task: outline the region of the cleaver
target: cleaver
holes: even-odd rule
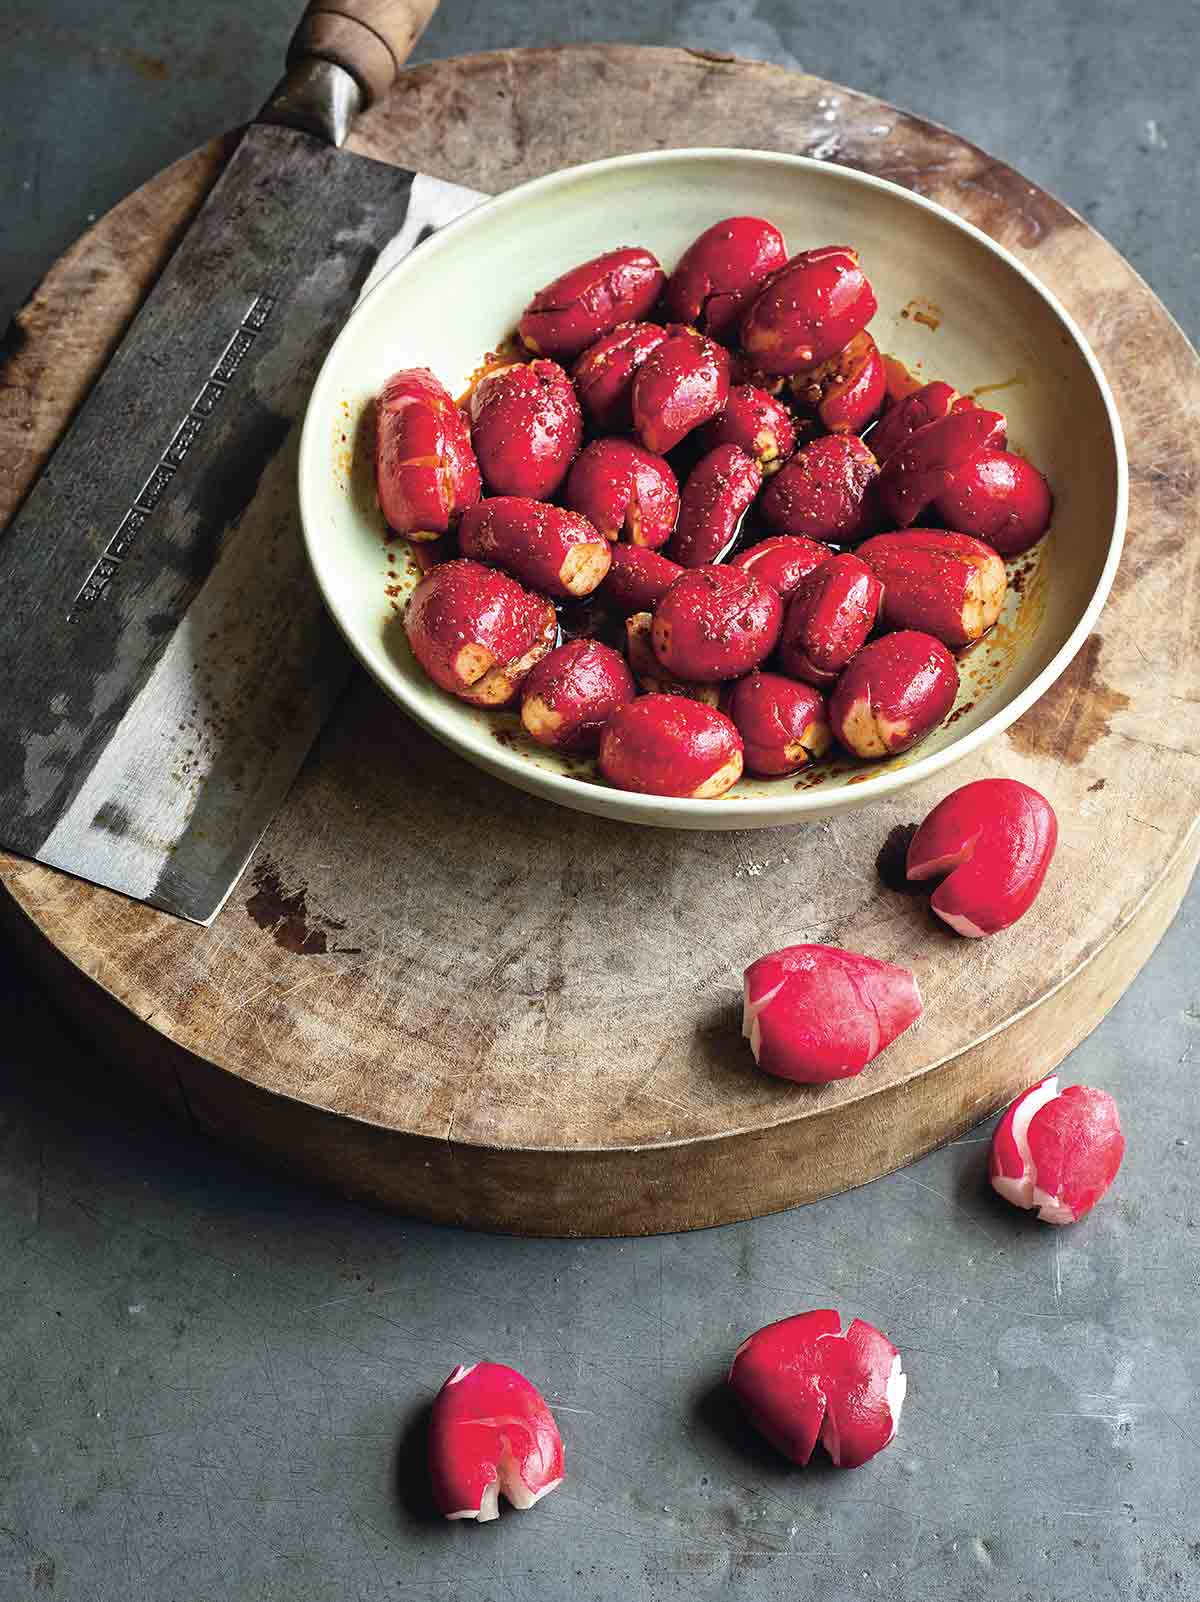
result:
[[[484,198],[472,191],[339,150],[357,114],[390,90],[437,0],[312,0],[291,44],[286,75],[249,129],[0,543],[0,846],[205,925],[217,916],[351,672],[351,660],[320,601],[303,553],[295,491],[297,441],[309,391],[333,338],[368,281],[438,226]]]

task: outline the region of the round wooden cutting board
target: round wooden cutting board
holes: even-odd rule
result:
[[[925,902],[882,885],[875,858],[892,828],[919,818],[948,786],[935,784],[835,821],[788,830],[708,835],[639,829],[553,808],[497,783],[440,748],[358,674],[226,909],[208,932],[18,858],[0,858],[4,922],[96,1041],[200,1127],[278,1165],[407,1212],[484,1227],[551,1234],[643,1233],[715,1224],[815,1199],[887,1172],[963,1131],[1062,1060],[1127,986],[1177,909],[1200,852],[1200,543],[1192,529],[1200,462],[1200,363],[1176,325],[1138,276],[1083,221],[1027,180],[950,133],[847,89],[757,63],[673,50],[597,47],[470,56],[408,70],[392,99],[360,122],[351,148],[494,192],[568,163],[656,146],[726,144],[821,155],[896,180],[964,215],[1016,252],[1065,302],[1094,344],[1117,393],[1129,444],[1133,496],[1126,553],[1100,626],[1066,674],[1027,716],[954,774],[954,782],[1004,772],[1043,789],[1059,811],[1063,840],[1046,892],[1020,926],[985,943],[961,941],[931,919]],[[187,158],[132,195],[65,255],[16,319],[0,402],[0,523],[8,518],[232,149],[232,135]],[[759,952],[802,939],[844,944],[915,968],[926,1000],[925,1018],[858,1079],[813,1091],[760,1076],[739,1036],[741,969]]]

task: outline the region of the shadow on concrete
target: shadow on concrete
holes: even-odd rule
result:
[[[427,1402],[410,1412],[404,1422],[396,1448],[393,1466],[393,1476],[396,1494],[401,1510],[413,1523],[429,1526],[439,1526],[445,1523],[433,1500],[428,1465],[428,1436],[433,1403]]]

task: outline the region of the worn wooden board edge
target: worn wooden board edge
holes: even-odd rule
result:
[[[970,1130],[1057,1066],[1095,1028],[1148,960],[1177,912],[1200,860],[1199,824],[1160,881],[1121,930],[1065,983],[1004,1029],[1002,1051],[991,1036],[934,1071],[892,1087],[873,1100],[865,1119],[851,1106],[853,1138],[845,1140],[846,1109],[753,1131],[669,1146],[547,1151],[469,1147],[347,1117],[251,1084],[188,1051],[88,977],[50,942],[11,897],[0,896],[0,929],[12,939],[73,1024],[96,1042],[103,1058],[183,1123],[280,1173],[299,1177],[337,1194],[402,1214],[499,1233],[565,1238],[650,1235],[719,1226],[821,1200],[900,1169]],[[902,1101],[912,1139],[898,1145],[896,1109]],[[944,1105],[948,1084],[955,1106],[948,1119]],[[760,1181],[764,1171],[774,1179],[768,1192]]]

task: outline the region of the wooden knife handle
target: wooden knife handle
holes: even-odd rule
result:
[[[307,55],[330,60],[350,73],[358,81],[368,106],[388,94],[402,66],[436,10],[438,0],[309,0],[304,16],[294,34],[288,52],[288,66]]]

